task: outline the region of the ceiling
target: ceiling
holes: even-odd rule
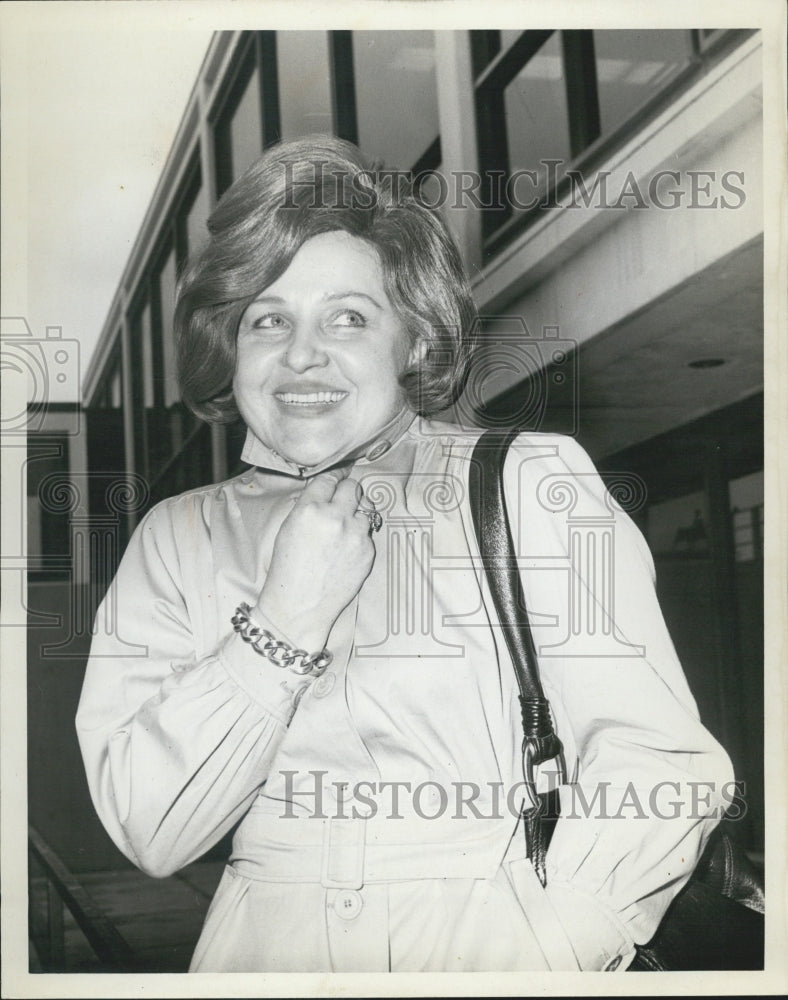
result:
[[[656,436],[763,390],[763,242],[759,238],[719,261],[580,347],[574,360],[574,376],[557,387],[548,372],[549,404],[539,424],[541,429],[574,433],[595,459],[609,455]],[[478,416],[482,423],[505,421],[523,410],[523,399],[533,393],[522,383],[490,402]],[[691,368],[690,362],[717,358],[725,363],[715,367]]]

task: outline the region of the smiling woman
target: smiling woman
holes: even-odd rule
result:
[[[350,144],[319,136],[273,147],[229,189],[209,221],[210,238],[182,277],[176,310],[182,393],[197,414],[215,421],[242,417],[247,426],[244,474],[164,501],[146,515],[128,546],[112,589],[117,628],[95,635],[76,722],[93,800],[109,834],[130,859],[151,875],[165,876],[199,857],[235,826],[232,853],[193,956],[192,971],[431,971],[625,969],[689,877],[726,801],[731,768],[724,752],[701,723],[655,599],[651,556],[636,526],[610,497],[587,456],[572,439],[548,434],[517,434],[503,466],[504,498],[519,546],[517,566],[540,654],[540,672],[573,781],[572,793],[588,810],[563,810],[546,854],[546,886],[528,862],[523,837],[522,740],[515,675],[480,561],[469,497],[469,470],[480,431],[433,419],[463,388],[476,316],[457,249],[440,219],[403,186],[393,191]],[[674,810],[641,809],[635,820],[595,808],[614,788],[647,803],[668,786]],[[595,534],[579,545],[577,531],[604,524],[603,566],[593,563]],[[551,763],[539,757],[538,788],[555,778]],[[125,639],[145,642],[145,656],[129,656]],[[581,515],[568,523],[567,495]]]
[[[399,377],[412,410],[434,413],[449,407],[462,387],[469,360],[475,310],[457,248],[438,216],[405,190],[401,178],[376,181],[370,165],[353,145],[329,136],[312,136],[273,147],[226,192],[210,220],[211,237],[184,275],[175,316],[184,398],[205,419],[232,420],[239,414],[232,384],[236,367],[237,334],[243,313],[282,276],[304,244],[316,236],[344,234],[356,238],[354,267],[365,254],[362,273],[379,288],[374,304],[394,312],[411,346],[419,345]],[[355,270],[329,292],[334,295],[354,290]],[[371,251],[377,268],[373,279],[367,257]],[[338,268],[333,279],[344,276]]]
[[[233,384],[235,402],[249,430],[295,464],[312,469],[340,459],[366,442],[371,433],[391,422],[407,405],[400,378],[417,359],[406,330],[385,292],[382,267],[376,250],[366,242],[344,232],[330,232],[311,238],[299,249],[285,273],[248,307],[241,319],[237,343],[237,367]],[[347,276],[352,274],[352,286],[346,289]]]

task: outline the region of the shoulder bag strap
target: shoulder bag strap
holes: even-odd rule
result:
[[[517,429],[504,432],[487,431],[481,435],[471,456],[469,476],[469,496],[472,515],[483,566],[498,619],[514,668],[518,685],[524,735],[523,746],[523,774],[527,799],[523,807],[528,854],[542,884],[546,884],[545,861],[548,833],[542,821],[545,804],[536,791],[535,766],[557,758],[562,781],[566,780],[562,745],[555,731],[540,679],[535,648],[528,618],[520,574],[505,503],[503,468],[510,442],[520,433]]]

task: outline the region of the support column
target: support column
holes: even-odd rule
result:
[[[449,199],[443,214],[459,245],[469,274],[473,277],[482,266],[481,210],[472,206],[468,198],[457,198],[462,173],[479,172],[479,163],[476,136],[473,75],[469,32],[465,31],[435,31],[434,38],[441,149],[441,171],[448,183]]]
[[[201,177],[203,187],[206,193],[209,217],[215,207],[217,199],[216,188],[216,169],[213,131],[208,118],[207,83],[202,80],[198,93],[199,137]],[[212,478],[215,483],[227,479],[227,440],[225,425],[211,424],[211,435]]]

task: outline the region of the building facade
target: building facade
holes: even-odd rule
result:
[[[172,320],[178,274],[206,233],[206,220],[223,192],[273,141],[326,131],[357,143],[386,169],[406,171],[458,236],[480,313],[479,351],[468,389],[451,416],[473,424],[508,424],[575,434],[606,474],[630,473],[640,486],[633,512],[654,553],[663,608],[705,721],[731,752],[747,791],[748,815],[736,828],[752,851],[763,845],[762,731],[763,265],[761,42],[758,32],[705,30],[264,31],[219,32],[212,39],[167,162],[123,274],[84,382],[89,469],[127,477],[142,498],[123,512],[124,539],[150,503],[240,470],[241,425],[207,426],[188,412],[179,399]],[[106,516],[98,493],[91,513]]]

